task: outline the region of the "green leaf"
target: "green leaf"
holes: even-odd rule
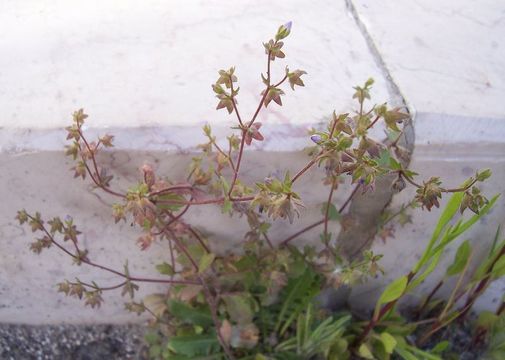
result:
[[[332,221],[338,221],[341,217],[340,213],[339,213],[334,204],[330,203],[329,205],[328,214],[328,219]],[[324,202],[322,208],[322,213],[324,217],[326,215],[326,211],[328,204],[328,202]]]
[[[440,354],[447,350],[450,345],[449,341],[445,340],[440,342],[430,350],[434,354]]]
[[[199,273],[202,273],[206,271],[210,266],[213,262],[215,258],[215,254],[211,253],[207,253],[201,256],[199,263]]]
[[[154,332],[149,332],[144,335],[144,340],[150,345],[156,344],[156,343],[160,342],[160,337],[158,333]]]
[[[372,353],[368,347],[364,342],[359,348],[358,352],[361,357],[367,359],[374,359],[374,357]]]
[[[275,331],[279,331],[281,335],[287,330],[292,323],[320,291],[321,280],[315,272],[308,268],[306,268],[303,274],[295,278],[290,278],[286,286],[281,293],[281,296],[284,300],[278,314],[277,322],[275,327]]]
[[[443,211],[435,228],[429,243],[423,255],[414,268],[412,272],[417,273],[423,267],[428,260],[432,254],[431,250],[435,245],[440,235],[446,226],[458,211],[462,200],[463,200],[464,193],[455,193],[450,199],[447,204]]]
[[[161,200],[159,203],[158,201],[156,206],[160,209],[172,211],[174,212],[179,210],[185,205],[181,204],[186,200],[183,195],[168,192],[161,195],[156,196],[156,199]],[[175,202],[171,204],[170,203],[170,202]]]
[[[490,252],[487,259],[481,263],[477,269],[474,273],[472,277],[472,281],[479,281],[484,277],[485,277],[491,266],[495,261],[498,255],[499,255],[499,251],[504,247],[505,247],[505,240],[503,240],[497,247],[494,243],[495,249],[491,252]]]
[[[501,232],[501,225],[499,225],[495,234],[492,245],[490,248],[488,257],[492,257],[497,246]]]
[[[392,170],[402,170],[402,166],[398,161],[393,158],[390,158],[390,163],[389,165]]]
[[[390,164],[391,159],[392,159],[388,150],[384,149],[383,148],[380,152],[379,157],[377,160],[378,165],[382,167],[388,167]]]
[[[419,360],[418,358],[411,353],[405,349],[400,347],[396,347],[395,352],[399,355],[405,360]]]
[[[449,227],[446,231],[442,239],[436,247],[432,249],[431,253],[434,254],[439,253],[444,250],[446,246],[459,236],[466,231],[491,210],[500,195],[496,195],[487,205],[482,208],[479,214],[475,214],[468,220],[464,222],[460,221],[453,227]]]
[[[446,275],[449,276],[453,276],[459,274],[464,269],[466,265],[472,250],[470,244],[468,240],[466,240],[458,247],[453,263],[447,268]]]
[[[377,305],[385,304],[396,300],[400,298],[403,294],[407,286],[408,280],[406,276],[402,276],[392,282],[385,288],[378,301],[377,300]]]
[[[175,273],[175,272],[172,266],[169,264],[165,262],[162,263],[157,265],[156,266],[157,271],[161,274],[168,275],[174,275]]]
[[[177,354],[190,356],[201,355],[209,355],[216,352],[220,350],[220,345],[218,340],[215,335],[201,334],[203,335],[192,335],[171,337],[167,345],[169,349]]]
[[[383,116],[388,128],[393,130],[399,132],[400,130],[397,125],[397,123],[399,123],[403,121],[404,120],[409,118],[409,115],[405,113],[400,112],[399,109],[392,109],[394,110],[386,111],[386,112]]]
[[[219,176],[221,177],[219,178],[223,189],[223,193],[226,194],[229,192],[230,186],[226,180],[223,176]]]
[[[245,293],[240,294],[228,295],[222,297],[226,305],[226,309],[231,319],[232,320],[239,324],[247,324],[251,323],[254,315],[254,312],[252,306],[252,300],[249,294]]]
[[[442,360],[442,358],[437,355],[424,351],[414,346],[406,345],[406,347],[411,353],[419,355],[421,357],[415,357],[416,359],[435,360]]]
[[[222,213],[225,214],[230,214],[232,210],[232,207],[233,203],[228,199],[230,198],[226,198],[223,200]]]
[[[492,174],[491,170],[490,169],[486,169],[477,173],[476,178],[477,181],[484,181],[489,178]]]
[[[443,250],[439,250],[433,254],[430,258],[430,262],[429,264],[421,274],[416,276],[414,280],[412,280],[408,286],[407,291],[411,291],[418,286],[431,274],[438,264],[443,253]]]
[[[479,315],[476,324],[478,327],[482,327],[488,329],[489,329],[498,321],[499,317],[499,316],[494,313],[490,311],[482,311]]]
[[[148,309],[158,317],[161,317],[167,309],[166,300],[166,295],[164,294],[151,294],[144,297],[143,302],[146,308]]]
[[[387,332],[384,332],[380,334],[380,339],[383,344],[385,349],[388,354],[392,354],[397,344],[396,340],[392,335]]]
[[[479,214],[474,215],[468,220],[463,223],[461,219],[454,227],[450,227],[441,226],[444,231],[444,235],[435,247],[435,243],[441,233],[437,233],[437,238],[432,238],[428,247],[425,251],[421,259],[417,264],[413,271],[417,273],[428,261],[430,263],[421,275],[417,276],[415,280],[410,283],[407,290],[410,291],[416,287],[435,269],[439,262],[444,249],[455,239],[467,230],[481,218],[490,211],[499,197],[499,195],[495,195],[487,205],[482,208]],[[474,278],[479,275],[483,275],[488,267],[483,265],[481,265],[474,274]],[[442,221],[442,217],[445,217],[444,223],[447,224],[450,219],[445,212],[445,209],[439,221],[439,225]],[[453,208],[456,204],[452,202],[451,207],[451,213]],[[455,199],[454,195],[451,199]]]
[[[289,189],[290,189],[292,184],[290,175],[289,171],[287,171],[284,178],[284,185]]]
[[[498,278],[499,278],[505,275],[505,256],[501,256],[496,262],[493,267],[492,270],[492,275],[495,279]]]
[[[209,326],[213,324],[213,320],[209,309],[201,307],[202,308],[196,308],[189,305],[183,302],[175,300],[169,300],[168,304],[170,313],[176,318],[182,321],[182,322],[194,325],[198,325],[204,327]]]
[[[454,238],[455,238],[463,233],[467,230],[485,215],[490,211],[500,196],[500,194],[497,194],[499,195],[495,195],[480,211],[479,214],[474,215],[468,220],[458,227],[457,231],[456,231],[450,235]]]

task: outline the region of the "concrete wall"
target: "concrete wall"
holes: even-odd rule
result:
[[[310,144],[305,130],[321,122],[334,110],[349,111],[353,86],[372,76],[376,80],[373,93],[376,102],[407,103],[414,116],[416,143],[412,168],[426,177],[436,173],[455,186],[479,168],[492,167],[495,176],[483,187],[487,195],[505,191],[505,149],[504,56],[505,4],[501,2],[480,2],[478,9],[471,0],[413,2],[344,0],[292,1],[50,1],[3,1],[0,5],[0,142],[0,322],[44,323],[127,322],[135,318],[123,311],[120,294],[106,294],[106,304],[98,311],[90,311],[77,301],[57,294],[54,285],[65,278],[97,279],[102,284],[114,283],[116,279],[92,269],[72,267],[70,259],[54,250],[35,256],[27,248],[32,235],[13,221],[16,209],[39,210],[47,216],[71,214],[84,231],[83,238],[92,258],[118,268],[128,259],[134,274],[152,274],[153,266],[167,255],[165,246],[158,244],[140,254],[134,240],[139,234],[128,225],[113,226],[109,206],[113,199],[72,178],[68,160],[63,157],[64,131],[75,108],[84,107],[90,115],[88,124],[90,133],[110,132],[116,135],[116,150],[102,159],[114,169],[120,187],[125,188],[138,178],[138,169],[146,160],[175,180],[181,178],[193,147],[202,141],[200,126],[209,121],[221,135],[229,132],[234,120],[223,111],[217,112],[211,88],[219,69],[235,65],[241,88],[240,109],[244,115],[253,113],[262,86],[259,75],[265,65],[262,42],[272,37],[278,25],[293,20],[293,30],[286,42],[287,61],[275,61],[274,76],[282,77],[285,64],[306,70],[305,88],[287,91],[283,108],[271,107],[260,116],[267,140],[246,153],[244,178],[254,182],[277,170],[297,169],[307,161],[301,150]],[[354,291],[352,301],[358,305],[374,297],[387,279],[405,273],[424,247],[439,211],[414,213],[414,224],[398,230],[394,239],[375,242],[373,251],[384,254],[387,276]],[[316,206],[327,196],[317,184],[322,176],[320,171],[314,171],[297,186],[305,198],[312,197],[303,216],[291,228],[278,223],[272,236],[280,238],[303,227],[320,216]],[[245,228],[243,221],[216,215],[209,209],[198,208],[188,214],[202,228],[231,245]],[[469,234],[482,254],[505,215],[504,201]],[[479,308],[492,308],[503,290],[503,282],[488,291]],[[413,197],[412,188],[394,199],[393,207]],[[317,229],[298,240],[310,242],[318,238]],[[145,285],[143,293],[164,290]],[[341,202],[345,196],[345,187],[336,200]],[[435,274],[425,287],[438,280]],[[449,250],[445,260],[450,261],[453,253]]]

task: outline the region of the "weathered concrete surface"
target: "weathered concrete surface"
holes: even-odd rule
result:
[[[479,167],[492,167],[495,175],[484,191],[488,195],[505,190],[503,103],[498,100],[502,94],[501,22],[492,15],[491,26],[474,27],[464,42],[475,47],[493,40],[498,44],[497,51],[486,50],[484,57],[459,47],[458,31],[469,32],[464,18],[446,16],[444,27],[452,37],[434,49],[413,48],[413,36],[438,44],[428,30],[437,16],[438,2],[423,5],[434,10],[413,17],[414,1],[406,1],[407,5],[384,2],[387,11],[375,7],[374,2],[314,1],[307,7],[305,1],[143,1],[85,1],[44,1],[5,1],[0,4],[0,52],[0,82],[0,313],[1,322],[40,323],[121,323],[136,319],[123,310],[120,294],[106,294],[106,304],[98,311],[84,308],[80,302],[57,294],[53,285],[64,278],[96,279],[103,284],[114,284],[116,279],[98,271],[72,266],[70,260],[52,249],[38,257],[27,250],[32,236],[13,221],[16,209],[39,210],[48,216],[71,214],[84,231],[83,239],[95,260],[120,268],[128,257],[132,274],[153,274],[153,265],[165,257],[166,249],[158,243],[140,256],[135,241],[138,233],[127,224],[113,227],[108,205],[114,200],[91,191],[83,182],[73,180],[61,152],[65,136],[61,128],[69,123],[71,111],[83,106],[90,115],[89,124],[91,133],[107,131],[117,135],[118,151],[102,160],[112,165],[122,189],[138,179],[138,169],[146,160],[174,179],[182,178],[190,150],[203,139],[199,127],[210,121],[220,135],[228,133],[233,119],[224,112],[214,112],[216,102],[210,88],[219,69],[236,65],[241,88],[240,105],[244,117],[254,111],[261,87],[260,73],[266,65],[261,43],[273,35],[279,24],[293,20],[293,34],[286,40],[287,64],[308,71],[304,89],[287,90],[283,108],[270,107],[261,117],[268,140],[246,153],[245,179],[253,181],[287,167],[294,172],[307,160],[300,150],[309,143],[305,129],[336,111],[350,110],[352,86],[371,76],[376,79],[373,94],[376,102],[406,100],[416,117],[416,149],[412,166],[426,177],[435,173],[455,185]],[[423,247],[438,213],[416,213],[414,225],[398,230],[396,238],[384,245],[377,241],[373,251],[385,254],[384,265],[390,278],[406,271]],[[303,198],[311,198],[302,219],[290,228],[281,222],[274,230],[273,238],[283,238],[319,218],[318,204],[327,196],[317,184],[323,174],[316,170],[299,184]],[[198,208],[189,217],[199,219],[198,226],[232,245],[234,236],[245,230],[235,220]],[[502,201],[490,216],[468,236],[487,243],[505,214]],[[373,300],[372,289],[366,288],[357,290],[352,301]],[[500,12],[499,3],[483,3],[477,15]],[[409,67],[422,68],[429,61],[429,72],[399,71],[404,56]],[[460,3],[440,5],[446,14],[466,7]],[[478,69],[485,69],[491,88],[481,84]],[[318,238],[317,228],[300,239],[300,243]],[[282,76],[285,62],[275,62],[274,74]],[[491,309],[499,287],[482,306]],[[412,190],[393,200],[396,205],[412,196]],[[452,50],[439,57],[438,50],[453,45]],[[145,285],[143,293],[164,290]],[[442,63],[449,75],[436,74]],[[340,203],[345,197],[345,188],[336,197]],[[410,20],[397,24],[402,15]],[[464,73],[462,80],[455,81],[455,76]],[[350,13],[346,7],[356,5]]]
[[[4,2],[1,17],[0,48],[10,56],[0,59],[0,98],[3,114],[0,118],[1,184],[0,224],[2,245],[0,274],[1,284],[0,321],[32,323],[85,322],[125,322],[135,318],[123,311],[120,294],[107,294],[106,304],[97,312],[85,308],[78,302],[55,293],[55,283],[65,278],[95,279],[103,283],[115,283],[115,278],[88,268],[79,269],[70,265],[71,261],[54,250],[36,257],[28,251],[28,243],[32,236],[13,222],[16,209],[39,210],[48,216],[71,214],[86,234],[82,237],[94,259],[120,269],[127,258],[134,273],[152,274],[153,264],[164,258],[166,250],[159,244],[140,256],[135,241],[138,233],[126,225],[113,227],[108,206],[113,199],[90,192],[82,182],[72,180],[61,151],[65,142],[62,127],[68,125],[72,111],[83,106],[90,115],[89,126],[115,133],[118,149],[149,151],[149,155],[116,153],[109,159],[123,187],[138,180],[138,169],[146,160],[174,179],[183,176],[188,156],[180,155],[202,141],[200,126],[207,121],[214,123],[217,133],[229,133],[233,118],[214,109],[217,104],[209,86],[216,80],[217,70],[236,65],[242,91],[239,99],[243,117],[255,110],[261,87],[260,72],[265,71],[265,58],[262,42],[274,35],[278,25],[290,20],[294,23],[292,34],[286,42],[287,64],[307,70],[306,88],[287,93],[283,109],[272,107],[261,116],[267,138],[260,149],[281,152],[270,155],[260,152],[246,154],[246,159],[262,166],[244,168],[245,179],[258,180],[272,172],[290,167],[295,172],[307,159],[298,151],[309,144],[305,130],[336,110],[346,110],[351,103],[352,86],[371,76],[375,77],[374,95],[381,101],[389,101],[386,81],[343,2],[317,1],[304,11],[298,11],[304,2],[232,1],[184,2],[81,2],[75,3],[44,1],[40,2]],[[231,235],[241,232],[236,220],[195,209],[199,226],[233,244]],[[290,233],[319,216],[317,209],[294,226]],[[282,77],[286,62],[275,61],[273,75]],[[142,293],[152,292],[155,288],[146,285]],[[301,184],[310,192],[320,188]],[[319,181],[320,174],[315,174],[312,181]]]
[[[275,60],[272,77],[281,79],[286,65],[307,70],[306,88],[295,91],[286,96],[284,109],[273,108],[262,116],[262,121],[286,123],[311,123],[328,115],[336,106],[338,110],[347,109],[351,102],[349,95],[350,88],[371,76],[376,78],[375,93],[380,100],[388,100],[385,83],[368,51],[364,40],[341,1],[317,0],[307,7],[305,1],[193,1],[72,1],[3,1],[0,7],[0,47],[4,55],[0,60],[0,92],[2,107],[1,127],[53,128],[67,125],[71,111],[82,106],[101,123],[97,126],[190,126],[207,121],[217,123],[233,120],[225,111],[215,112],[216,100],[210,86],[218,79],[217,70],[235,66],[241,89],[239,100],[243,114],[253,113],[263,87],[259,72],[265,72],[266,60],[262,43],[273,37],[279,25],[293,20],[292,34],[285,42],[286,61]]]
[[[501,60],[505,55],[505,41],[502,35],[505,30],[505,3],[501,1],[484,1],[477,4],[471,0],[455,1],[385,1],[347,0],[348,5],[370,45],[378,51],[383,66],[415,116],[415,128],[416,144],[411,166],[425,178],[433,174],[441,175],[449,184],[457,185],[477,170],[488,167],[493,170],[493,178],[482,187],[488,196],[505,192],[505,104],[502,100],[504,95],[505,63]],[[421,253],[437,220],[438,212],[431,213],[414,212],[413,225],[397,231],[395,239],[386,244],[376,241],[373,250],[385,254],[383,263],[389,274],[381,280],[383,284],[395,277],[405,274]],[[485,256],[499,224],[503,224],[505,216],[504,203],[501,199],[489,216],[463,238],[473,240],[476,252],[475,265]],[[501,280],[493,284],[474,309],[495,309],[505,290],[505,281]],[[376,298],[382,286],[379,281],[354,290],[351,302],[368,306],[370,298]],[[424,284],[416,296],[421,297],[440,279],[435,273]],[[395,198],[393,207],[405,202],[415,194],[411,188]],[[449,264],[453,257],[453,249],[444,254],[443,264]],[[449,292],[447,287],[441,290],[442,294]]]
[[[505,56],[505,40],[502,35],[505,31],[505,3],[501,1],[487,0],[477,2],[470,0],[447,1],[427,0],[420,1],[414,0],[399,1],[347,0],[352,4],[360,19],[368,30],[368,34],[376,45],[392,77],[401,89],[408,103],[419,113],[437,113],[478,117],[504,118],[505,104],[503,100],[505,71],[505,64],[502,60]]]

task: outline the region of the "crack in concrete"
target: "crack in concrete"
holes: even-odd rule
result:
[[[396,106],[404,106],[411,112],[407,105],[407,102],[399,87],[394,80],[378,48],[371,36],[366,26],[362,20],[352,0],[344,0],[348,11],[353,18],[368,47],[375,62],[386,80],[389,94]]]
[[[398,178],[394,173],[377,179],[374,191],[365,193],[357,192],[351,203],[348,213],[344,215],[350,225],[346,228],[342,228],[338,236],[337,241],[344,257],[350,260],[360,257],[364,250],[371,246],[379,228],[379,220],[382,213],[389,205],[393,197],[394,193],[392,189],[392,183]],[[405,100],[398,86],[394,81],[376,45],[373,41],[358,13],[357,12],[352,0],[345,0],[347,8],[350,13],[353,17],[359,30],[363,36],[375,61],[386,81],[390,98],[395,106],[405,107],[409,111]],[[408,154],[405,158],[399,159],[403,166],[407,167],[410,162],[411,157],[414,147],[414,130],[411,119],[405,121],[403,135],[398,144],[405,148]]]

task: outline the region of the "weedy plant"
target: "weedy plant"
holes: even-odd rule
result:
[[[43,219],[39,212],[18,211],[17,219],[42,235],[30,245],[35,254],[53,246],[69,255],[78,266],[91,266],[116,275],[119,283],[104,285],[91,281],[63,281],[58,286],[61,293],[80,299],[93,308],[101,306],[105,292],[118,289],[131,300],[124,306],[133,313],[151,313],[156,330],[147,336],[151,357],[169,359],[344,359],[353,357],[388,359],[395,353],[404,358],[436,359],[443,346],[427,351],[421,350],[407,337],[421,321],[410,322],[396,314],[396,306],[401,297],[415,289],[436,267],[445,248],[490,210],[498,197],[488,201],[475,185],[491,176],[490,170],[479,171],[458,188],[446,188],[437,176],[421,182],[415,180],[418,175],[401,164],[407,150],[399,144],[410,115],[385,104],[369,106],[372,79],[353,89],[358,108],[349,113],[333,114],[323,130],[311,132],[310,161],[292,176],[288,171],[282,178],[268,177],[252,186],[241,179],[245,147],[264,139],[260,114],[263,108],[282,105],[285,87],[303,87],[305,71],[285,69],[279,79],[275,81],[272,67],[276,59],[285,57],[284,40],[291,33],[291,22],[279,28],[274,38],[264,43],[267,69],[261,76],[264,86],[258,105],[250,117],[243,117],[236,102],[239,95],[238,79],[234,67],[219,71],[219,76],[212,88],[218,100],[217,109],[224,109],[237,120],[225,146],[214,137],[210,124],[203,127],[206,143],[198,146],[202,153],[191,160],[187,182],[178,183],[157,174],[151,166],[144,165],[140,181],[126,191],[114,189],[111,171],[100,164],[97,154],[113,145],[113,135],[104,135],[94,141],[88,140],[82,127],[88,117],[81,108],[73,114],[73,124],[66,129],[71,143],[65,152],[77,162],[73,168],[76,177],[90,178],[95,187],[119,199],[111,208],[115,222],[130,220],[144,232],[137,241],[143,251],[154,242],[165,242],[167,251],[166,261],[156,266],[158,276],[147,278],[131,274],[126,263],[123,269],[115,269],[95,262],[79,240],[80,231],[71,217]],[[359,319],[343,308],[341,313],[332,313],[318,306],[317,299],[323,289],[348,284],[382,271],[378,263],[381,256],[365,250],[360,258],[352,261],[341,256],[336,239],[330,230],[356,194],[374,191],[376,180],[385,176],[394,176],[391,186],[395,192],[401,191],[409,184],[418,189],[412,203],[429,211],[438,206],[443,193],[454,193],[443,213],[423,256],[408,274],[392,282],[380,297],[370,320]],[[183,218],[189,208],[194,206],[212,206],[224,213],[247,219],[250,229],[239,242],[242,250],[237,252],[214,253],[214,241]],[[280,218],[294,222],[304,206],[297,190],[298,179],[316,167],[324,168],[324,183],[328,188],[327,201],[322,204],[322,219],[284,239],[271,239],[269,233],[272,222]],[[475,273],[474,280],[465,286],[459,281],[454,293],[426,332],[428,337],[456,318],[464,316],[491,280],[503,273],[494,269],[498,266],[503,269],[503,243],[492,250],[492,260]],[[447,272],[448,277],[467,272],[471,251],[466,241],[460,248],[454,264]],[[142,282],[167,284],[167,293],[150,295],[140,301],[134,296]],[[312,242],[302,248],[292,245],[292,240],[317,227],[322,227],[319,246]],[[333,197],[346,177],[355,186],[340,209],[335,208]],[[388,141],[383,143],[371,138],[369,132],[379,121],[385,124]],[[468,302],[460,310],[453,310],[462,288]],[[405,206],[399,213],[387,213],[382,224],[390,223],[393,218],[405,215]],[[432,294],[420,309],[421,314],[431,307]],[[468,208],[475,214],[467,220],[461,217]]]

